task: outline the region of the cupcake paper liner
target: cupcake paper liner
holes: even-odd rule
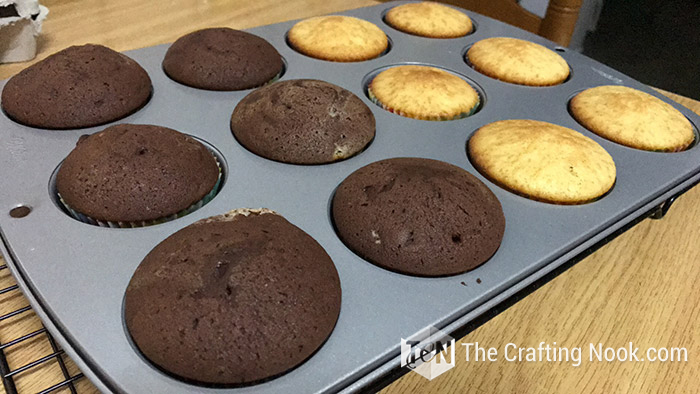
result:
[[[63,199],[59,192],[56,193],[62,205],[73,218],[82,222],[101,227],[116,228],[133,228],[144,227],[168,222],[184,216],[197,210],[212,200],[218,193],[222,179],[222,168],[216,156],[212,153],[216,161],[219,172],[218,178],[212,190],[200,200],[196,202],[187,208],[171,215],[151,220],[141,221],[106,221],[93,218],[77,211],[70,207]]]
[[[415,119],[433,121],[447,121],[460,119],[465,118],[474,114],[478,108],[480,104],[480,97],[476,104],[467,112],[463,112],[459,114],[452,117],[446,116],[413,116],[406,113],[402,111],[389,106],[380,101],[373,93],[370,84],[367,88],[368,96],[371,101],[385,110],[392,113],[402,116]]]
[[[284,74],[286,70],[286,66],[284,66],[282,70],[271,79],[268,81],[264,83],[253,88],[254,89],[260,88],[271,84],[281,79],[281,78]]]

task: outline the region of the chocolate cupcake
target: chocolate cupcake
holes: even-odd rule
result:
[[[273,84],[254,91],[239,102],[232,115],[231,122],[232,132],[240,143],[254,153],[266,158],[286,163],[301,164],[323,164],[348,158],[363,150],[375,136],[375,119],[370,109],[354,94],[340,87],[323,81],[313,80],[290,80]]]
[[[273,46],[264,39],[249,33],[228,28],[209,28],[190,33],[180,38],[170,46],[163,61],[163,69],[169,77],[178,82],[196,88],[220,91],[230,91],[254,88],[275,80],[282,74],[284,66],[281,56]]]
[[[119,124],[81,139],[61,165],[56,176],[56,189],[61,201],[76,219],[92,224],[108,227],[139,227],[171,220],[196,210],[214,197],[220,184],[221,170],[213,154],[203,145],[192,137],[168,128],[150,125]]]
[[[136,270],[127,288],[124,304],[126,326],[135,344],[147,359],[167,372],[190,381],[227,386],[255,383],[278,376],[301,364],[322,346],[331,333],[339,316],[341,301],[340,281],[332,260],[320,245],[306,233],[270,210],[239,209],[226,214],[198,221],[168,237],[149,253]]]
[[[120,119],[138,110],[149,100],[152,90],[151,81],[145,70],[131,58],[100,45],[73,46],[56,53],[22,71],[9,80],[2,91],[2,109],[15,121],[30,126],[49,129],[65,129],[95,126]]]
[[[487,261],[499,247],[505,230],[505,219],[499,200],[482,182],[463,169],[441,161],[417,158],[394,158],[373,163],[354,172],[341,183],[332,199],[332,215],[339,237],[352,250],[361,257],[381,267],[411,275],[424,276],[440,276],[457,274],[473,269]]]

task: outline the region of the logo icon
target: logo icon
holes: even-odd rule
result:
[[[455,339],[433,326],[429,326],[408,339],[401,338],[401,367],[406,367],[431,381],[438,376],[446,372],[455,366]]]

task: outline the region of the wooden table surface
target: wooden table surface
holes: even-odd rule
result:
[[[578,393],[700,392],[700,188],[694,188],[679,199],[664,219],[644,221],[459,341],[456,346],[456,367],[431,382],[413,372],[386,387],[385,393],[432,392],[495,392],[514,393],[555,392]],[[39,40],[38,60],[69,45],[92,42],[106,45],[120,51],[167,43],[190,31],[203,27],[226,26],[241,29],[377,4],[369,0],[256,1],[172,0],[167,2],[86,0],[43,0],[51,11]],[[649,347],[682,347],[687,349],[688,362],[588,362],[586,353],[590,343],[618,348],[630,342],[643,353]],[[523,347],[536,347],[540,342],[584,349],[584,359],[579,367],[557,362],[507,362],[502,355],[508,342]],[[17,376],[19,392],[36,392],[62,379],[56,362]],[[7,352],[11,369],[51,352],[45,336],[39,337]],[[41,326],[35,315],[27,314],[0,322],[0,342],[5,343]],[[499,360],[492,362],[466,362],[463,342],[498,348]],[[0,315],[27,303],[21,294],[0,294]],[[31,63],[0,65],[0,79],[8,78]],[[700,102],[664,92],[673,99],[700,114]],[[87,393],[96,391],[86,378],[78,383],[78,391]],[[13,282],[7,269],[0,272],[0,289]],[[70,360],[66,361],[71,372],[78,372]]]

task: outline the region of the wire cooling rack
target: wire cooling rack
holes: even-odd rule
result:
[[[11,274],[9,268],[0,255],[0,374],[2,378],[4,393],[10,394],[39,393],[80,393],[97,391],[58,345],[29,305]]]

